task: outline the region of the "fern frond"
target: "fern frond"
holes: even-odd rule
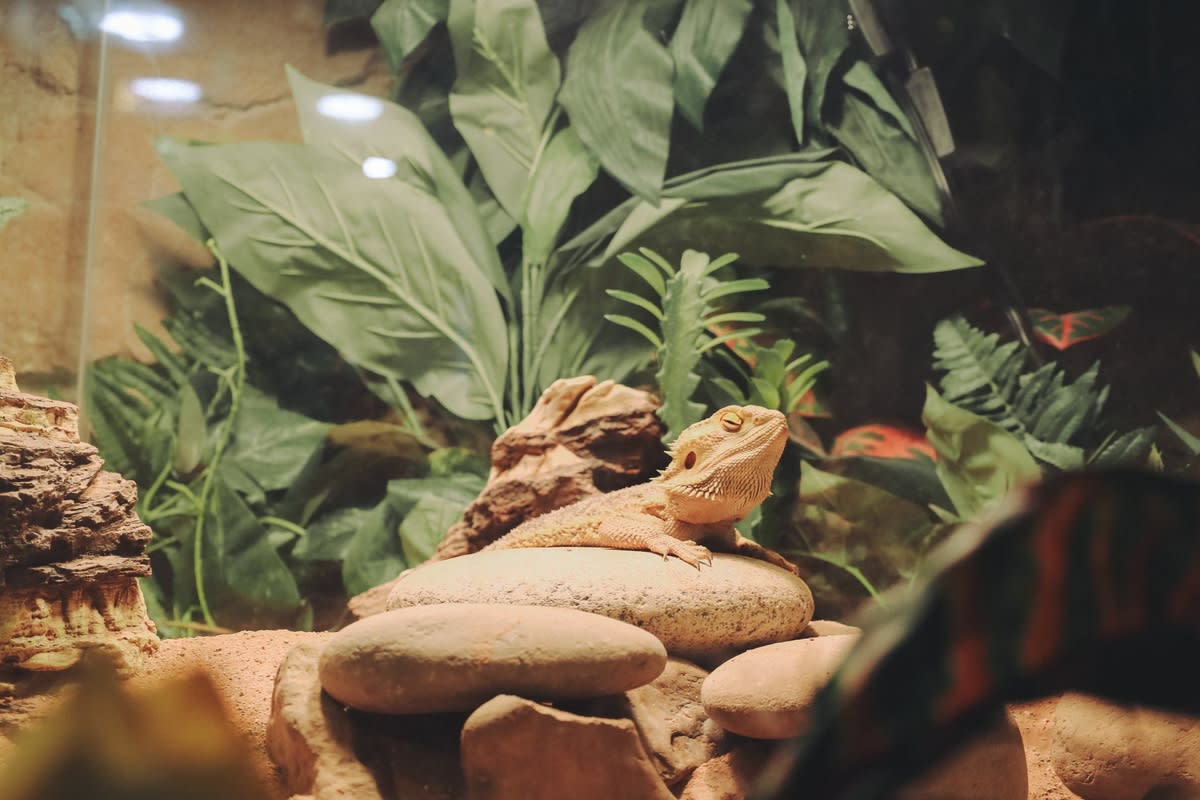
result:
[[[1038,460],[1060,469],[1078,469],[1102,456],[1106,463],[1115,463],[1118,458],[1134,460],[1145,456],[1151,439],[1135,431],[1108,442],[1101,432],[1102,414],[1110,390],[1099,383],[1099,362],[1095,363],[1075,380],[1070,382],[1060,366],[1050,362],[1030,372],[1024,372],[1026,354],[1017,341],[1001,343],[998,334],[984,334],[958,315],[939,322],[934,331],[934,367],[944,371],[939,384],[943,398],[998,425],[1018,437]]]

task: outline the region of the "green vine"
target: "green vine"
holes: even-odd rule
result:
[[[210,461],[206,467],[200,494],[196,501],[193,547],[193,565],[195,585],[201,613],[207,625],[215,626],[216,622],[208,603],[204,582],[203,542],[208,515],[204,512],[209,506],[220,460],[231,438],[245,383],[246,355],[244,341],[238,320],[227,260],[221,254],[214,241],[210,239],[205,243],[218,262],[221,284],[202,276],[196,283],[212,290],[223,298],[232,338],[236,358],[234,364],[217,373],[222,385],[230,396],[230,410],[221,427]]]

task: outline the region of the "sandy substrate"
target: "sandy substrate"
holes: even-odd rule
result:
[[[166,640],[143,672],[128,683],[135,690],[185,675],[200,667],[209,673],[225,701],[233,724],[245,734],[254,762],[270,787],[272,800],[289,797],[276,770],[266,755],[265,732],[270,709],[275,672],[285,653],[297,642],[331,635],[285,631],[253,631],[205,638]],[[1051,764],[1052,721],[1057,697],[1011,706],[1013,716],[1022,733],[1029,772],[1029,800],[1078,800],[1078,796],[1066,789],[1054,774]],[[37,716],[48,710],[38,703],[26,710]],[[0,745],[7,745],[6,737],[0,736]],[[0,759],[8,748],[0,746]]]
[[[282,798],[288,796],[266,755],[264,734],[269,713],[275,671],[284,654],[293,644],[306,638],[328,635],[283,631],[246,632],[212,638],[167,640],[149,666],[146,676],[133,680],[134,686],[147,682],[168,679],[200,666],[210,671],[227,702],[235,724],[246,733],[258,764],[271,779],[275,797]],[[1022,732],[1029,769],[1029,800],[1078,800],[1078,796],[1066,789],[1054,774],[1050,759],[1053,713],[1058,698],[1048,698],[1040,701],[1012,706],[1013,715]]]

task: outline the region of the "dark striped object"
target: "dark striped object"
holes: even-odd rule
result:
[[[1200,485],[1156,474],[1128,471],[1063,474],[1015,493],[992,514],[959,530],[931,557],[928,581],[865,624],[865,633],[817,700],[811,729],[773,765],[759,797],[864,800],[886,797],[995,716],[1002,704],[1074,688],[1119,700],[1200,712]]]

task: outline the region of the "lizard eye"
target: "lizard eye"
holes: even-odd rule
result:
[[[684,469],[691,469],[695,464],[697,459],[697,455],[695,451],[690,451],[685,455],[684,462]]]
[[[723,428],[730,432],[735,432],[739,430],[743,423],[743,419],[741,415],[733,411],[728,411],[720,414],[720,422]]]

